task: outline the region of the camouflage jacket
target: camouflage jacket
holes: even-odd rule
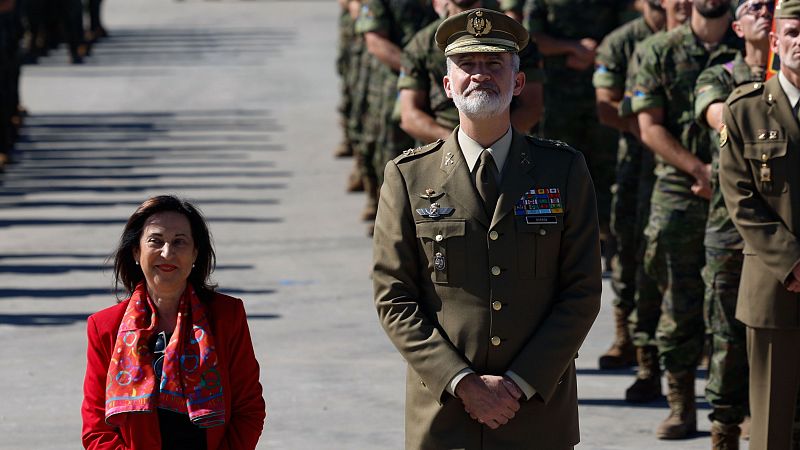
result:
[[[626,77],[628,72],[628,64],[633,54],[636,44],[644,40],[655,33],[646,22],[644,18],[640,17],[619,27],[606,36],[598,48],[595,63],[595,71],[593,77],[593,84],[595,88],[603,88],[624,90]]]
[[[705,68],[733,60],[743,44],[730,27],[717,47],[712,51],[707,50],[694,34],[687,23],[658,36],[644,49],[641,61],[635,74],[631,106],[634,113],[653,108],[662,108],[664,112],[664,126],[678,141],[685,148],[706,163],[711,163],[709,135],[694,121],[694,88],[697,78]],[[656,180],[652,201],[677,209],[687,209],[697,198],[691,191],[694,178],[657,157]]]
[[[706,111],[711,104],[725,101],[736,87],[749,83],[762,82],[765,76],[765,67],[749,67],[740,53],[734,60],[724,64],[713,66],[703,71],[698,78],[695,88],[695,120],[709,131],[711,143],[712,171],[711,181],[712,191],[704,245],[708,247],[732,249],[743,249],[743,240],[735,227],[723,200],[719,185],[719,133],[709,128],[705,118]]]
[[[357,33],[378,32],[385,32],[389,40],[401,48],[405,46],[417,32],[431,22],[438,18],[429,1],[417,0],[366,0],[363,5],[360,14],[356,21],[355,28]]]

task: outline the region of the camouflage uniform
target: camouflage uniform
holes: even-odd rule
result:
[[[585,154],[597,194],[599,217],[602,231],[607,231],[609,226],[611,202],[611,189],[615,176],[615,142],[617,137],[614,130],[599,124],[596,113],[595,94],[592,84],[593,70],[577,71],[565,67],[565,55],[543,57],[548,86],[544,89],[544,117],[540,125],[540,134],[544,137],[568,142]],[[555,38],[578,40],[589,37],[599,43],[610,32],[622,23],[619,15],[627,9],[628,0],[586,0],[579,3],[556,0],[527,0],[525,7],[526,25],[531,32],[541,32]]]
[[[705,395],[714,409],[709,418],[727,424],[740,424],[748,412],[748,369],[745,326],[735,318],[736,303],[742,270],[744,242],[733,223],[723,200],[718,181],[719,159],[719,135],[716,130],[709,130],[711,141],[712,171],[711,180],[712,192],[705,234],[706,264],[702,271],[705,284],[705,312],[706,326],[712,333],[712,355]],[[740,53],[733,61],[705,69],[698,78],[695,90],[695,117],[698,123],[707,127],[705,116],[708,106],[713,103],[724,102],[737,86],[749,83],[764,81],[765,68],[750,69]]]
[[[339,22],[339,45],[337,51],[336,67],[340,80],[340,90],[341,98],[338,110],[344,138],[343,145],[350,147],[352,145],[348,131],[347,123],[350,112],[353,106],[352,91],[352,87],[348,84],[348,80],[353,60],[351,57],[351,49],[353,46],[355,36],[354,29],[354,22],[347,9],[343,7]]]
[[[398,74],[389,67],[378,61],[374,66],[375,71],[371,75],[368,103],[368,121],[367,126],[369,138],[375,138],[375,146],[372,150],[372,167],[370,175],[374,172],[379,185],[385,163],[398,155],[402,151],[413,146],[415,141],[399,128],[399,112],[397,108],[397,84]],[[402,49],[420,29],[436,19],[436,15],[429,3],[421,0],[366,0],[356,23],[356,32],[362,34],[369,32],[384,32],[390,41]]]
[[[443,52],[439,50],[434,39],[437,27],[444,19],[440,19],[428,25],[415,35],[404,49],[402,59],[402,67],[397,86],[397,90],[408,89],[424,91],[428,93],[429,103],[429,113],[440,126],[452,129],[459,123],[459,113],[452,100],[448,98],[444,89],[442,80],[446,73],[446,58]],[[541,67],[541,56],[533,41],[520,54],[520,71],[526,73],[526,83],[544,82],[544,73]],[[496,1],[483,1],[484,7],[499,10]],[[517,130],[524,133],[530,130]]]
[[[637,228],[638,200],[638,188],[640,181],[642,146],[635,136],[628,133],[619,133],[616,167],[616,188],[612,194],[611,229],[617,240],[616,261],[613,265],[612,286],[615,293],[614,306],[629,312],[633,311],[635,305],[637,258],[637,250],[642,247],[642,230]],[[643,18],[638,18],[619,27],[606,37],[598,48],[593,83],[595,88],[615,89],[624,92],[628,65],[636,44],[654,34]]]
[[[669,374],[688,373],[692,377],[703,348],[704,328],[702,311],[704,287],[701,272],[704,262],[703,241],[709,203],[690,192],[694,178],[657,157],[656,180],[651,201],[651,213],[645,233],[648,242],[645,257],[645,268],[656,280],[663,294],[662,311],[658,326],[657,337],[660,360]],[[636,75],[631,108],[635,113],[652,108],[664,108],[664,127],[675,137],[682,146],[706,163],[710,163],[708,132],[701,132],[694,118],[694,85],[701,71],[708,67],[733,60],[742,43],[730,29],[717,48],[710,53],[699,43],[689,25],[685,24],[656,37],[643,56]]]

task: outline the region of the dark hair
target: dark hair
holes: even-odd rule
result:
[[[113,255],[114,263],[114,279],[116,289],[121,285],[126,289],[128,294],[132,294],[138,284],[145,278],[141,267],[135,264],[133,250],[138,248],[146,220],[154,214],[164,212],[175,212],[183,215],[189,220],[194,244],[197,250],[197,257],[188,279],[194,288],[199,298],[206,302],[211,300],[217,286],[210,283],[210,274],[214,271],[216,264],[216,259],[211,236],[204,218],[199,210],[189,202],[170,195],[162,195],[149,198],[140,205],[127,221],[117,248]]]

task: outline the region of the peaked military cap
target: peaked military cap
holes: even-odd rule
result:
[[[800,0],[781,0],[775,10],[774,18],[784,19],[788,18],[795,19],[800,19]]]
[[[463,53],[519,52],[527,46],[530,36],[527,30],[517,21],[501,13],[489,9],[479,8],[462,12],[447,18],[439,26],[436,32],[435,37],[438,47],[448,56]]]

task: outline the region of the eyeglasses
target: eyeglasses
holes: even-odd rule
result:
[[[157,336],[152,352],[156,360],[153,363],[153,369],[156,377],[159,381],[161,378],[163,366],[164,355],[167,344],[167,340],[165,332],[161,331]]]
[[[765,2],[749,2],[746,7],[745,11],[747,15],[748,14],[755,15],[762,11],[762,9],[766,8],[766,11],[770,14],[774,14],[775,6],[774,2],[767,1]]]

